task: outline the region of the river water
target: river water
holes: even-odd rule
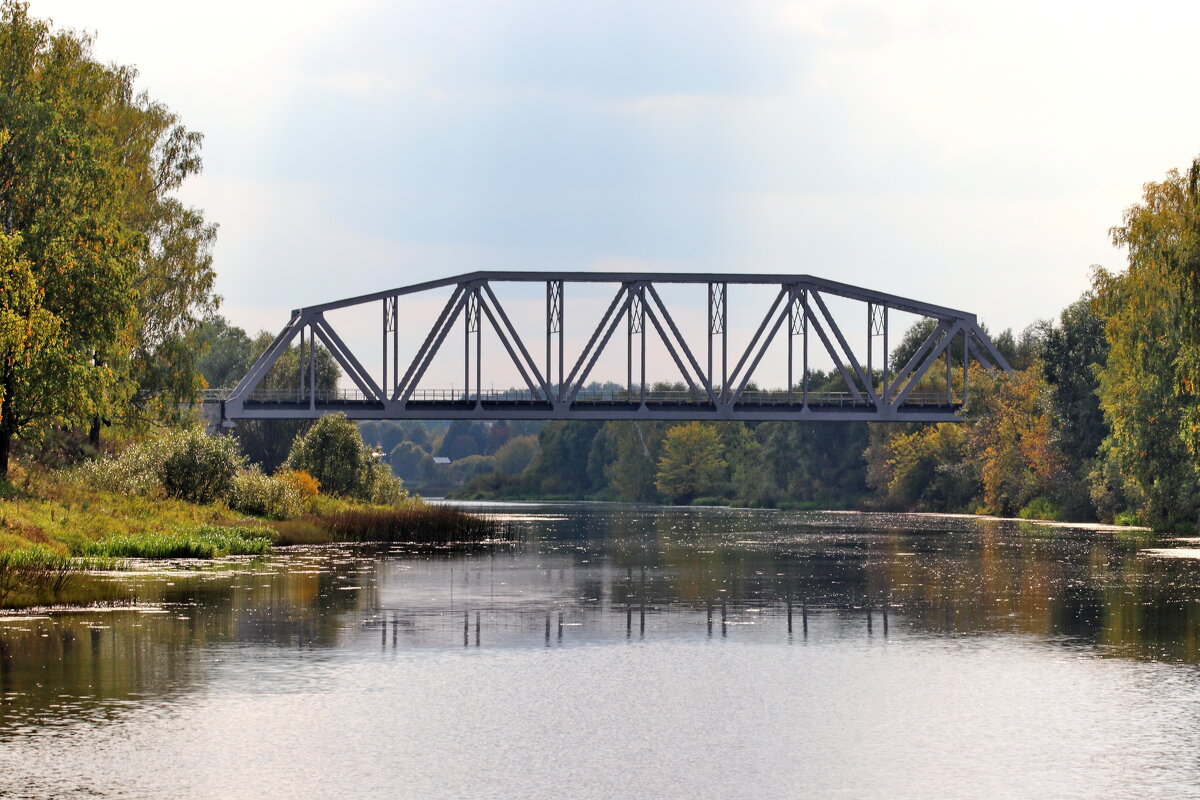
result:
[[[0,798],[637,798],[1200,797],[1200,560],[1152,551],[1166,545],[1123,533],[968,518],[577,505],[490,506],[513,521],[519,542],[458,552],[350,547],[294,549],[263,558],[92,577],[137,602],[129,608],[2,618],[0,622]]]

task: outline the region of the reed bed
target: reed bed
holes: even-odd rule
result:
[[[322,517],[314,522],[326,530],[334,541],[432,544],[471,543],[510,538],[509,523],[483,515],[468,514],[455,509],[428,505],[410,507],[349,510]]]
[[[258,526],[227,526],[203,525],[193,529],[179,532],[156,532],[113,536],[80,545],[78,555],[117,558],[165,559],[182,558],[209,559],[229,555],[261,555],[266,553],[275,540],[275,535],[269,528]]]
[[[0,608],[19,596],[38,598],[57,598],[73,576],[88,566],[64,553],[39,546],[34,546],[21,549],[0,552]]]

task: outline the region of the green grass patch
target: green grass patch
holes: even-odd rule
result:
[[[208,559],[230,555],[261,555],[266,553],[274,542],[276,535],[271,529],[263,526],[224,526],[204,525],[190,530],[119,535],[79,544],[76,555],[115,558],[163,559],[194,558]]]

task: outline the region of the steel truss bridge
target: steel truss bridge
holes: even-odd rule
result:
[[[216,393],[205,402],[213,421],[228,425],[239,419],[307,419],[338,411],[354,419],[465,419],[794,420],[954,421],[968,391],[968,364],[973,359],[989,369],[1012,370],[972,314],[806,275],[476,272],[295,310],[281,332],[232,391]],[[578,284],[611,284],[617,291],[581,351],[568,355],[564,332],[566,290]],[[536,341],[542,360],[534,358],[533,344],[522,339],[493,287],[505,284],[545,284],[544,341]],[[374,305],[383,356],[378,373],[368,370],[326,318],[327,313],[349,309],[365,312]],[[677,284],[703,285],[707,290],[707,342],[687,341],[658,287]],[[888,364],[891,311],[934,319],[933,330],[904,365]],[[775,293],[770,306],[738,310],[742,322],[758,323],[746,349],[730,353],[729,289],[744,286],[766,287]],[[463,389],[423,389],[421,383],[434,359],[461,326]],[[485,324],[502,345],[525,387],[500,391],[489,390],[481,343]],[[594,366],[614,337],[625,339],[626,384],[620,391],[598,391],[588,386]],[[655,391],[647,381],[646,337],[658,337],[678,372],[668,378],[684,390]],[[401,298],[441,298],[449,288],[450,293],[431,329],[407,330],[400,309]],[[857,302],[865,335],[865,353],[856,354],[827,304],[826,297]],[[330,355],[356,390],[317,391],[315,354],[319,343]],[[261,385],[284,351],[299,346],[293,391],[265,391]],[[810,350],[830,362],[845,384],[844,391],[810,391]],[[758,374],[765,353],[783,331],[787,341],[786,374]],[[401,374],[400,345],[424,339]]]

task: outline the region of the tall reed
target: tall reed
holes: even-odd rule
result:
[[[334,540],[357,542],[399,542],[425,544],[443,544],[491,540],[509,538],[511,533],[509,524],[489,517],[464,513],[456,509],[434,506],[419,506],[385,509],[349,510],[319,518],[316,523],[327,530]]]

